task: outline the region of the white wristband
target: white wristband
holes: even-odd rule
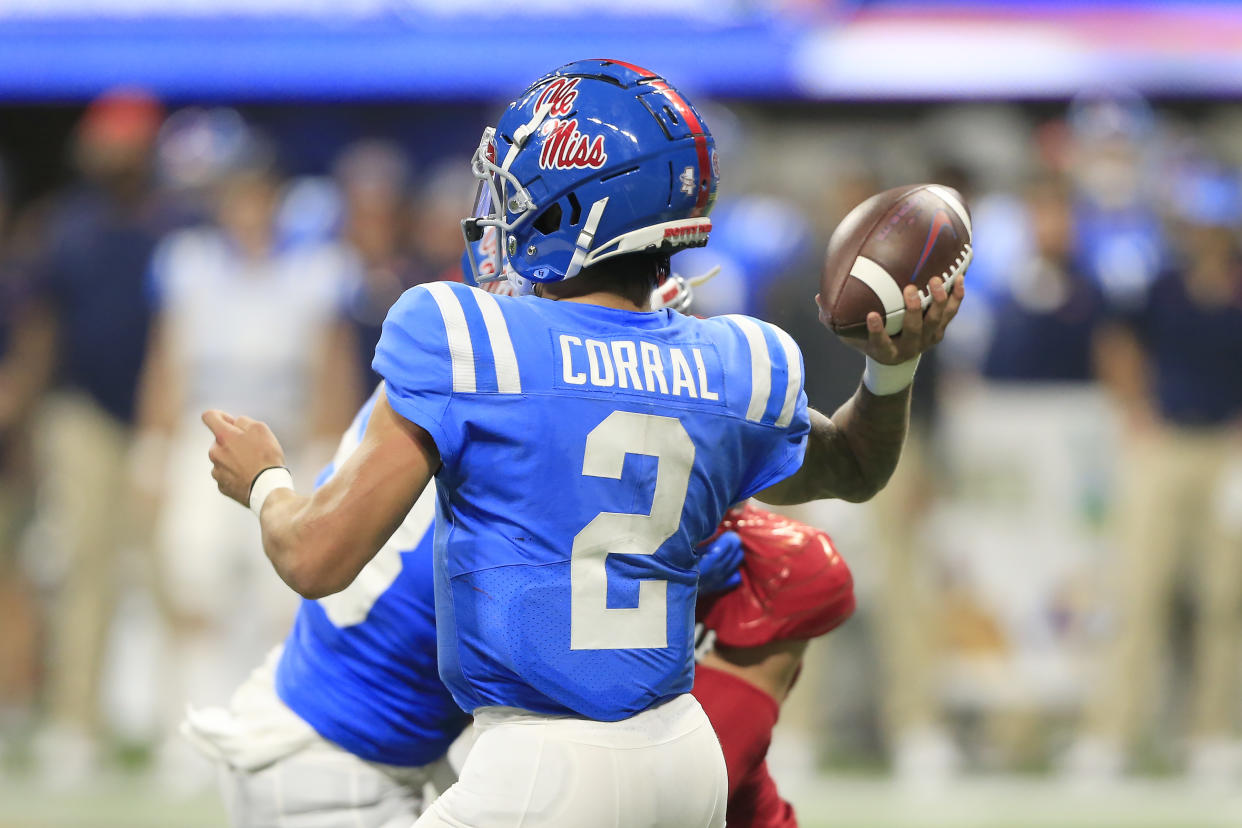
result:
[[[271,493],[279,489],[294,489],[293,480],[288,468],[281,466],[266,468],[256,476],[251,485],[249,497],[249,506],[256,516],[260,516],[264,504]]]
[[[905,362],[894,365],[889,365],[876,362],[870,357],[866,357],[866,364],[862,380],[866,388],[874,395],[881,396],[895,394],[909,387],[912,383],[921,357],[916,357]]]

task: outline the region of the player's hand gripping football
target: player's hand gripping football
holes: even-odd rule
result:
[[[943,339],[948,325],[958,312],[965,294],[964,271],[956,275],[951,290],[946,290],[942,277],[933,277],[928,283],[931,301],[925,312],[918,289],[913,285],[907,285],[902,292],[905,306],[905,312],[900,332],[892,337],[885,331],[884,316],[872,310],[866,317],[867,338],[841,337],[842,341],[880,363],[894,365],[908,361],[924,353]],[[828,325],[820,299],[817,294],[821,322]]]
[[[221,493],[245,506],[249,506],[250,487],[257,475],[266,468],[286,465],[283,450],[273,433],[265,423],[244,416],[234,417],[220,410],[207,410],[202,416],[202,421],[213,433],[215,440],[208,453],[213,465],[212,475]]]
[[[845,215],[828,242],[817,302],[820,319],[828,328],[876,363],[891,365],[909,362],[942,340],[964,297],[962,279],[973,258],[972,229],[968,206],[958,191],[940,184],[919,184],[896,187],[871,196]]]

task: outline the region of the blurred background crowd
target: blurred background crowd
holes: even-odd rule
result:
[[[850,208],[881,188],[931,180],[960,189],[973,211],[975,251],[966,304],[945,343],[920,366],[910,441],[894,483],[870,505],[812,504],[797,515],[830,531],[857,576],[860,608],[855,620],[813,648],[774,747],[777,772],[881,768],[913,787],[985,771],[1040,772],[1079,782],[1166,772],[1218,787],[1242,783],[1242,662],[1242,103],[1107,85],[1021,101],[814,101],[689,92],[718,139],[723,177],[711,245],[673,259],[682,275],[723,268],[697,295],[697,313],[746,312],[782,325],[803,347],[810,404],[829,413],[856,388],[862,361],[819,326],[812,297],[827,236]],[[309,483],[374,380],[369,360],[387,307],[410,285],[459,276],[460,220],[473,194],[466,156],[500,107],[494,102],[208,101],[130,83],[74,104],[14,102],[0,112],[0,765],[60,790],[111,769],[132,769],[188,791],[210,784],[210,769],[176,737],[185,704],[219,704],[284,633],[296,598],[269,570],[252,517],[215,494],[199,413],[209,406],[249,414],[273,425],[300,481]]]

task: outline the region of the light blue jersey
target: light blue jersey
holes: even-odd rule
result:
[[[456,705],[437,674],[432,551],[435,486],[429,486],[395,534],[345,591],[316,601],[304,600],[285,645],[275,680],[280,698],[322,736],[365,760],[400,766],[419,766],[440,758],[470,719]],[[333,463],[319,476],[321,484],[359,445],[376,400],[373,396],[358,414],[343,438]]]
[[[408,290],[389,313],[374,359],[393,409],[431,434],[441,455],[435,539],[435,595],[441,676],[463,710],[494,704],[609,721],[624,719],[692,687],[693,612],[699,576],[696,544],[711,534],[727,508],[799,469],[809,428],[799,350],[783,331],[744,316],[700,320],[667,310],[644,313],[529,297],[502,297],[453,283],[433,283]]]

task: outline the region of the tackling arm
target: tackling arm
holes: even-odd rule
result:
[[[264,550],[280,577],[304,598],[318,599],[346,588],[398,527],[441,463],[438,452],[427,432],[395,413],[382,392],[358,448],[325,484],[308,497],[287,489],[277,489],[265,500],[260,516]],[[217,438],[210,452],[214,467],[213,473],[222,493],[246,505],[252,480],[265,468],[284,464],[280,447],[265,424],[211,410],[203,418]]]

